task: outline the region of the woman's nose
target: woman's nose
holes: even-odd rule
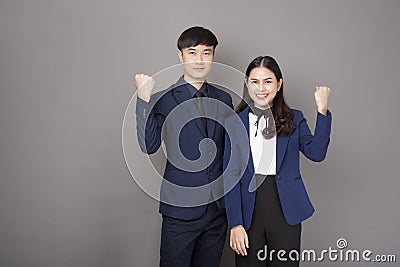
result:
[[[265,84],[261,84],[259,85],[259,89],[262,93],[263,92],[267,91],[267,86]]]
[[[271,87],[271,84],[265,83],[267,84],[261,84],[260,87],[260,91],[265,92],[265,91],[269,91]]]

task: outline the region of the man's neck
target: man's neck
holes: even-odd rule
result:
[[[204,79],[194,79],[185,74],[184,73],[184,77],[183,77],[186,82],[190,84],[198,90],[201,88],[204,83]]]

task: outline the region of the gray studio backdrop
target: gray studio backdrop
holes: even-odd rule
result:
[[[302,247],[319,251],[330,247],[335,248],[338,238],[346,238],[349,249],[370,250],[375,254],[395,254],[399,263],[400,234],[398,154],[400,130],[397,108],[399,99],[400,41],[400,1],[343,0],[337,1],[195,1],[100,1],[0,0],[0,267],[34,267],[157,266],[161,218],[158,212],[158,203],[143,192],[133,180],[126,166],[121,146],[122,124],[125,111],[134,93],[133,74],[141,72],[153,74],[164,68],[178,63],[176,41],[180,33],[189,26],[202,25],[212,29],[219,38],[220,44],[216,52],[216,60],[243,71],[251,59],[259,55],[271,55],[277,58],[284,72],[286,97],[290,106],[303,110],[312,129],[315,125],[316,111],[313,96],[314,87],[320,83],[332,87],[330,102],[334,120],[331,144],[325,163],[315,164],[302,157],[302,173],[316,210],[314,216],[303,223]],[[326,260],[318,263],[304,262],[301,266],[360,266],[356,263]],[[232,253],[226,246],[221,266],[233,266]],[[397,266],[398,263],[362,263],[361,266]]]

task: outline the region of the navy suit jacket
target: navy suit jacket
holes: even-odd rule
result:
[[[276,183],[280,201],[284,216],[289,225],[294,225],[299,223],[312,215],[314,211],[313,206],[306,191],[300,172],[299,161],[299,150],[309,159],[316,162],[320,162],[325,158],[330,140],[331,124],[332,117],[330,110],[326,116],[320,113],[317,114],[317,120],[314,135],[312,135],[305,119],[301,111],[293,109],[294,116],[293,121],[297,126],[290,136],[278,136],[276,144]],[[249,120],[248,116],[249,106],[241,112],[226,119],[225,124],[226,131],[231,134],[225,137],[224,168],[224,182],[226,194],[225,201],[228,223],[230,227],[242,224],[247,231],[250,227],[255,203],[256,187],[255,174],[249,139]]]
[[[210,199],[210,193],[214,196],[223,196],[223,184],[222,179],[217,179],[222,173],[222,165],[225,132],[223,127],[223,123],[226,117],[232,114],[232,99],[229,94],[207,83],[208,98],[202,98],[205,114],[207,118],[207,133],[206,133],[195,100],[187,88],[188,85],[181,76],[178,82],[167,89],[152,95],[149,104],[138,97],[136,109],[137,135],[141,150],[148,154],[156,153],[163,141],[165,145],[167,154],[167,161],[161,186],[159,211],[164,215],[180,219],[189,220],[199,218],[206,210],[206,204]],[[224,202],[222,197],[216,202],[220,210],[224,212]]]

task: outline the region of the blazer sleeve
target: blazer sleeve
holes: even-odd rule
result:
[[[165,119],[165,115],[159,111],[157,103],[154,103],[153,96],[149,103],[137,97],[136,114],[136,120],[137,136],[140,148],[144,153],[148,154],[152,154],[156,152],[161,145],[162,137],[162,127],[164,123]]]
[[[239,165],[235,157],[239,156],[238,151],[233,152],[232,149],[233,149],[227,130],[225,136],[225,145],[223,159],[223,178],[224,184],[225,202],[228,224],[230,228],[237,225],[243,225],[241,194],[240,178],[239,176],[241,172]],[[231,159],[231,155],[233,156]],[[227,125],[224,126],[227,127]]]
[[[299,142],[300,150],[307,158],[313,161],[318,162],[322,161],[325,159],[330,139],[332,116],[331,112],[328,109],[327,116],[324,115],[318,112],[317,115],[317,119],[315,128],[314,135],[312,135],[307,123],[306,119],[300,110],[300,121],[298,125],[300,133],[300,138]]]

